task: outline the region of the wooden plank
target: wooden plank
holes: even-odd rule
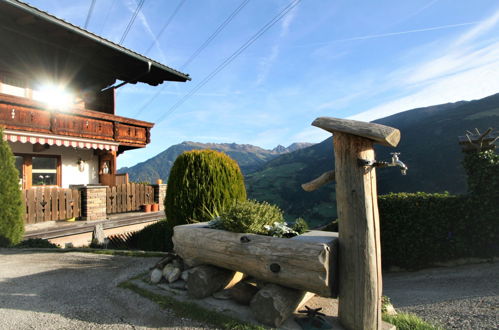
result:
[[[36,200],[35,193],[34,189],[29,189],[27,190],[28,200],[28,214],[29,218],[28,223],[32,224],[36,222]]]
[[[58,204],[57,200],[58,196],[58,189],[56,188],[52,188],[54,189],[50,189],[50,204],[51,216],[51,220],[59,220],[58,217],[59,217],[58,210]]]
[[[72,198],[72,194],[70,189],[64,189],[66,200],[66,219],[69,219],[74,217],[73,213],[72,204],[71,206]]]
[[[192,265],[201,264],[209,264],[244,273],[266,281],[301,290],[313,292],[325,297],[333,296],[334,278],[330,277],[333,257],[331,254],[338,239],[333,232],[327,241],[328,245],[323,241],[327,239],[323,235],[315,241],[312,235],[305,240],[280,238],[250,234],[233,233],[221,230],[206,228],[206,223],[175,226],[174,231],[173,241],[175,252]]]
[[[352,120],[329,117],[320,117],[315,119],[312,125],[323,129],[332,133],[345,133],[370,139],[383,145],[395,147],[397,146],[400,140],[400,132],[398,129],[383,125]]]
[[[117,212],[120,213],[126,212],[126,184],[122,184],[121,186],[120,184],[120,203],[119,208]]]
[[[64,192],[62,189],[59,189],[58,194],[59,215],[59,220],[65,220],[66,218],[65,198]]]
[[[113,198],[112,208],[111,213],[117,213],[117,204],[118,200],[117,191],[117,187],[115,186],[114,185],[111,189],[111,191]]]
[[[154,203],[154,188],[152,186],[148,186],[147,189],[147,204],[151,204]]]
[[[28,198],[28,191],[25,189],[22,190],[22,194],[24,209],[24,223],[27,224],[29,223],[29,211],[28,207],[29,203]]]
[[[140,188],[141,184],[135,184],[133,191],[132,206],[133,211],[137,211],[139,208],[139,200]]]
[[[35,223],[43,222],[44,220],[44,215],[43,208],[41,203],[43,200],[43,192],[41,188],[37,188],[35,192],[35,208],[36,212],[35,219]]]
[[[50,221],[51,219],[51,214],[50,209],[51,205],[50,200],[50,188],[43,188],[42,191],[42,197],[44,205],[42,208],[43,210],[43,221]]]
[[[146,189],[146,185],[140,185],[139,199],[138,203],[140,208],[140,205],[144,205],[145,203],[145,197]]]
[[[349,134],[335,133],[334,141],[336,189],[336,194],[338,217],[341,221],[339,228],[339,279],[339,318],[343,326],[348,329],[381,329],[381,294],[382,290],[381,273],[381,263],[379,229],[379,219],[377,203],[376,177],[375,168],[366,169],[358,164],[358,159],[375,159],[373,144],[371,140]]]
[[[125,212],[130,212],[132,209],[132,189],[133,183],[130,183],[126,185],[126,207]]]
[[[74,217],[78,217],[77,218],[81,216],[80,209],[80,194],[79,190],[75,189],[72,190],[73,209],[73,213]]]

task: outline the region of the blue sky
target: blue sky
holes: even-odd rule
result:
[[[145,0],[141,10],[122,45],[143,54],[150,48],[146,56],[191,75],[193,81],[185,83],[169,83],[156,87],[140,84],[121,87],[117,94],[117,114],[156,123],[152,133],[152,142],[145,149],[127,152],[118,157],[118,166],[129,166],[148,159],[172,145],[185,141],[252,144],[271,149],[279,144],[286,146],[294,142],[319,142],[328,137],[328,133],[309,125],[316,117],[328,116],[369,121],[412,108],[450,102],[475,99],[499,92],[499,0],[431,0],[409,1],[302,0],[285,16],[207,83],[172,112],[173,106],[293,0],[250,0],[226,27],[194,61],[183,67],[188,58],[244,0]],[[89,30],[115,42],[119,42],[139,0],[96,0],[88,26]],[[29,0],[28,3],[83,28],[92,0]],[[160,38],[155,37],[180,4],[180,8]]]

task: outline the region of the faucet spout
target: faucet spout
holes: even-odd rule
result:
[[[399,158],[400,153],[394,152],[395,153],[391,153],[392,157],[392,162],[387,166],[395,166],[400,167],[402,176],[403,175],[406,175],[408,168]]]

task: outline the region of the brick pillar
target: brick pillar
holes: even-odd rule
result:
[[[81,192],[82,219],[87,221],[100,220],[104,220],[107,218],[106,207],[106,186],[85,186],[80,188]]]
[[[164,200],[166,196],[167,184],[153,184],[154,192],[154,202],[159,204],[159,210],[162,211],[164,210]]]

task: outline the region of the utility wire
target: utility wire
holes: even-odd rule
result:
[[[249,39],[238,49],[231,55],[227,58],[199,83],[190,91],[185,95],[178,101],[163,115],[159,119],[155,121],[157,124],[163,121],[165,118],[176,110],[201,88],[205,85],[215,76],[243,52],[269,29],[290,12],[293,8],[297,6],[301,0],[294,0],[289,4],[280,12],[266,24],[256,33]]]
[[[138,5],[126,28],[119,42],[120,46],[123,43],[131,28],[139,12],[145,1],[146,0],[141,0]]]
[[[89,11],[88,11],[84,26],[84,30],[85,28],[86,30],[89,23],[96,1],[97,0],[92,0],[90,6]]]
[[[248,3],[251,0],[243,0],[239,6],[231,13],[203,43],[200,47],[198,47],[188,59],[180,68],[180,72],[191,63],[217,36],[234,18]],[[149,99],[138,111],[135,116],[137,116],[141,114],[143,110],[147,108],[161,93],[167,86],[166,81],[163,86],[152,96]]]
[[[104,22],[99,32],[99,35],[101,35],[104,28],[107,24],[108,20],[110,14],[114,8],[116,1],[117,0],[113,0],[113,1],[110,6],[105,18]]]
[[[170,24],[180,9],[186,1],[187,0],[181,0],[179,4],[177,6],[174,11],[170,16],[163,26],[160,30],[158,34],[156,36],[154,40],[145,52],[144,54],[146,55],[158,41],[160,37],[166,29]]]
[[[219,25],[219,26],[205,42],[193,53],[183,65],[181,69],[181,70],[192,62],[209,44],[224,28],[227,24],[231,22],[234,17],[246,6],[249,1],[250,0],[244,0],[227,18],[224,22]]]

